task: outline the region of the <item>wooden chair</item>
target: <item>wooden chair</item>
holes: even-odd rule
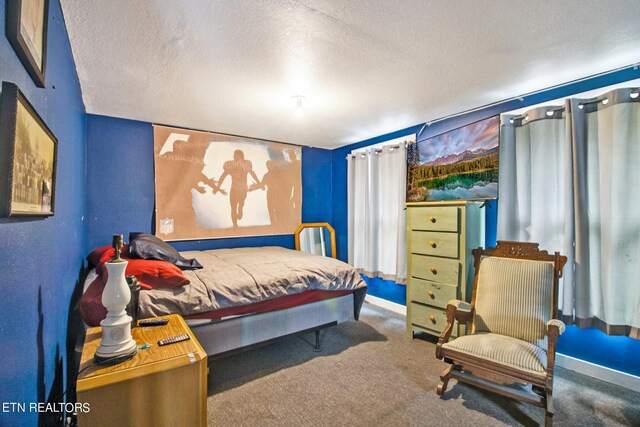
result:
[[[471,304],[457,300],[450,300],[446,310],[447,322],[436,347],[436,357],[452,364],[440,375],[441,381],[437,388],[437,394],[442,395],[446,390],[450,377],[500,394],[546,408],[545,425],[552,425],[553,410],[552,395],[556,342],[566,325],[556,319],[558,312],[558,282],[567,259],[557,252],[553,255],[538,249],[538,244],[503,241],[498,241],[496,248],[473,249],[475,272],[474,286]],[[468,325],[468,334],[448,342],[454,326],[454,321]],[[512,387],[513,384],[531,385],[531,389]]]

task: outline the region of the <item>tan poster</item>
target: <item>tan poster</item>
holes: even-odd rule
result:
[[[156,202],[156,235],[165,240],[181,240],[283,234],[292,234],[301,222],[302,183],[301,178],[301,147],[247,138],[154,125],[155,186]]]

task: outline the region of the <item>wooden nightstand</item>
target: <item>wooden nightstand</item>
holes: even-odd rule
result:
[[[131,334],[138,345],[151,344],[149,349],[140,349],[132,359],[117,365],[102,367],[94,364],[93,357],[101,339],[101,327],[88,328],[82,354],[77,383],[77,403],[89,403],[90,412],[78,412],[78,425],[83,426],[174,426],[178,425],[205,426],[207,422],[207,355],[180,315],[160,316],[171,320],[167,325],[151,327],[134,327]],[[158,340],[186,333],[190,335],[190,340],[164,346],[158,346]]]

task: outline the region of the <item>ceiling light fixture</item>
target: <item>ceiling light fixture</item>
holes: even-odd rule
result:
[[[295,105],[294,112],[295,116],[300,117],[304,116],[303,101],[305,97],[301,95],[297,95],[292,97],[294,101]]]

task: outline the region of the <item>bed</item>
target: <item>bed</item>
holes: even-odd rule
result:
[[[335,259],[278,247],[259,247],[180,252],[184,258],[196,258],[203,268],[181,271],[189,284],[143,290],[139,294],[138,314],[140,318],[176,313],[184,317],[209,356],[223,355],[288,335],[313,331],[358,318],[367,288],[359,274],[348,264]],[[80,303],[80,310],[88,324],[95,323],[102,314],[98,313],[100,297],[96,291],[99,286],[98,274],[93,272],[86,278],[85,291]]]

